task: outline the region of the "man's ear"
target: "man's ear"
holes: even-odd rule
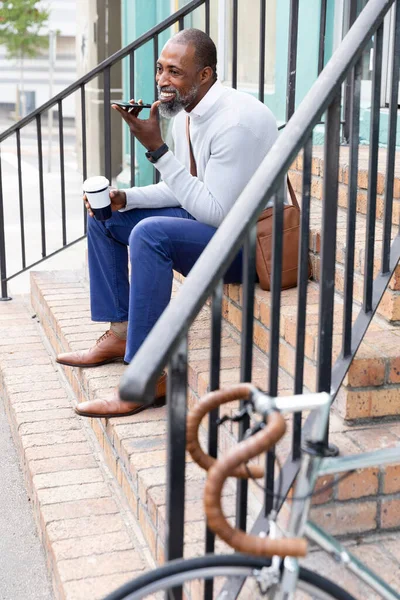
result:
[[[213,77],[213,70],[211,67],[207,66],[208,67],[203,68],[200,74],[201,83],[204,84],[210,82]]]

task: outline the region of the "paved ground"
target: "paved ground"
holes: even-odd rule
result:
[[[53,598],[42,546],[37,534],[36,526],[34,522],[30,501],[27,495],[3,404],[0,397],[0,471],[2,483],[0,487],[0,596],[0,600],[49,600]]]

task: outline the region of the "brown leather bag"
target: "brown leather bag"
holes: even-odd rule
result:
[[[282,289],[288,289],[297,286],[297,278],[299,255],[300,215],[300,208],[294,191],[289,179],[287,178],[288,187],[292,202],[292,205],[284,205],[283,212],[283,241],[282,264]],[[272,267],[272,243],[273,221],[273,206],[264,210],[261,214],[257,222],[256,259],[256,268],[260,286],[264,290],[270,290],[271,285]],[[309,278],[311,275],[310,261],[309,263]]]
[[[288,187],[292,202],[292,205],[285,205],[283,217],[283,244],[282,267],[282,289],[286,289],[297,286],[297,277],[300,229],[300,208],[294,191],[289,179],[287,178]],[[256,269],[260,285],[263,290],[270,290],[270,279],[272,271],[272,242],[273,220],[273,207],[264,210],[259,217],[257,224],[256,259]],[[187,115],[186,122],[186,134],[189,146],[190,166],[190,174],[197,177],[197,167],[193,152],[190,136],[190,119]],[[311,277],[311,264],[309,260],[309,277]]]

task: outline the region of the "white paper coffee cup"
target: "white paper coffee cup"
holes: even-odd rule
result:
[[[103,176],[94,176],[85,180],[83,184],[83,189],[96,219],[102,221],[109,219],[112,215],[109,185],[109,180]]]

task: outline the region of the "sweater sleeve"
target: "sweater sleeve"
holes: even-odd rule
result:
[[[274,139],[268,140],[261,140],[249,129],[241,125],[234,125],[216,137],[213,141],[210,157],[205,170],[204,181],[192,176],[186,168],[177,159],[172,152],[168,152],[154,165],[159,171],[166,185],[179,202],[194,218],[203,223],[218,227],[231,208],[265,156]]]
[[[152,208],[173,207],[180,206],[180,203],[171,189],[167,186],[165,182],[162,181],[156,184],[140,187],[135,187],[124,190],[126,194],[126,206],[118,212],[122,212],[136,208]]]

